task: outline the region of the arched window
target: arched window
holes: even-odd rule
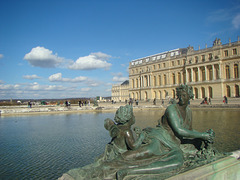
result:
[[[162,84],[161,79],[161,75],[159,75],[159,86],[163,85]]]
[[[173,84],[176,84],[175,78],[175,74],[173,72],[172,76],[172,80]]]
[[[162,94],[160,90],[159,93],[159,99],[162,99]]]
[[[201,87],[202,98],[205,98],[205,88],[203,87]]]
[[[153,98],[157,98],[156,96],[156,94],[157,96],[156,91],[154,91],[153,96]]]
[[[172,92],[172,96],[175,100],[176,95],[175,94],[175,90],[173,88]]]
[[[206,79],[205,73],[205,69],[202,69],[202,81],[205,81]]]
[[[209,97],[212,98],[213,98],[213,94],[212,87],[209,86],[208,90],[209,88]]]
[[[238,64],[234,64],[234,78],[239,78]]]
[[[239,97],[239,86],[237,85],[235,85],[235,97]]]
[[[188,81],[191,82],[192,82],[192,74],[191,70],[188,70],[187,74],[188,72]]]
[[[196,88],[194,88],[194,92],[195,94],[194,95],[197,100],[198,98],[198,89]]]
[[[154,76],[154,78],[153,82],[154,80],[153,85],[156,86],[157,86],[156,81],[156,76]]]
[[[196,70],[195,73],[195,82],[198,82],[198,70]]]
[[[181,74],[182,73],[178,72],[178,84],[181,84]]]
[[[145,99],[147,100],[148,99],[148,95],[146,91],[145,92]]]
[[[166,98],[168,94],[166,90],[164,90],[164,98]]]
[[[226,86],[227,97],[231,97],[231,90],[229,85]]]
[[[164,85],[168,84],[167,83],[167,78],[165,74],[164,75]]]
[[[209,80],[213,80],[213,71],[211,67],[209,70]]]
[[[230,70],[228,65],[226,65],[226,79],[230,79]]]

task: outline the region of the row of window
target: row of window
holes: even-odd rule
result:
[[[207,89],[205,87],[197,88],[193,88],[194,98],[198,99],[199,98],[206,98],[204,97],[214,98],[213,89],[210,85]],[[240,95],[239,89],[239,85],[236,85],[232,88],[234,88],[234,94],[231,94],[231,87],[228,85],[226,85],[226,96],[229,97],[236,96],[234,97],[239,97]],[[165,90],[161,91],[154,91],[153,93],[153,97],[151,98],[161,99],[165,99],[168,94],[169,93]],[[137,92],[133,92],[131,97],[137,99],[139,99],[139,93]],[[171,94],[169,95],[173,98],[176,98],[176,93],[175,89],[173,89]],[[148,97],[148,94],[146,90],[143,94],[144,94],[144,99],[147,99],[151,97]],[[201,93],[200,95],[198,94]],[[206,91],[207,90],[207,93]]]
[[[191,59],[188,60],[188,62],[186,62],[186,59],[181,60],[171,61],[171,64],[169,64],[170,68],[171,67],[182,65],[187,63],[190,64],[194,63],[205,62],[206,60],[206,55],[201,55],[199,59],[199,56],[195,56],[193,60]],[[139,68],[133,69],[132,70],[132,74],[137,74],[141,72],[147,72],[151,70],[155,70],[168,67],[168,63],[169,62],[162,62],[164,63],[155,64],[151,66],[141,67],[143,68],[137,69]],[[209,53],[207,57],[208,60],[210,61],[214,59],[214,58],[216,59],[220,58],[217,55],[213,57],[213,54],[211,53]],[[228,57],[229,56],[229,52],[230,51],[226,50],[224,52],[224,57]],[[232,50],[232,55],[237,55],[237,49],[235,48],[233,49]]]
[[[163,74],[163,80],[161,75],[155,76],[153,78],[153,86],[157,86],[157,85],[161,86],[163,85],[167,85],[168,83],[167,75]],[[180,72],[176,73],[172,73],[172,84],[178,84],[185,83],[186,81],[186,75],[184,71],[183,76],[183,80]],[[148,79],[148,76],[144,76],[143,82],[142,86],[140,80],[141,79],[132,79],[132,88],[135,88],[135,85],[138,89],[141,85],[141,87],[146,87],[150,86],[150,83]],[[215,78],[218,79],[220,78],[219,74],[219,70],[217,67],[215,70],[215,74],[213,74],[213,69],[211,68],[209,69],[208,70],[208,80],[213,80],[213,76],[215,75]],[[192,75],[190,70],[188,73],[188,82],[192,82],[193,81],[197,82],[200,81],[198,71],[194,71],[194,79],[192,79]],[[238,64],[234,64],[234,77],[232,78],[239,78],[239,68]],[[225,67],[226,79],[230,79],[230,69],[229,65],[226,65]],[[205,69],[201,69],[201,81],[205,81],[207,80],[206,77]]]

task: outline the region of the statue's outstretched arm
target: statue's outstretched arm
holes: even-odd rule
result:
[[[172,129],[176,135],[182,138],[199,138],[205,140],[209,140],[211,138],[209,134],[210,133],[204,132],[203,133],[199,132],[190,130],[183,127],[182,126],[180,123],[181,120],[182,122],[182,117],[180,117],[178,113],[176,111],[172,110],[169,110],[165,113],[167,113],[168,121]]]

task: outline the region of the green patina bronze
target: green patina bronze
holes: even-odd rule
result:
[[[192,129],[192,114],[191,110],[188,106],[189,102],[193,97],[192,87],[185,85],[180,85],[176,90],[179,103],[171,101],[171,105],[168,106],[165,113],[159,121],[156,128],[149,128],[141,129],[137,127],[133,128],[132,126],[135,122],[132,106],[121,106],[117,111],[114,120],[106,119],[103,126],[108,130],[111,137],[112,138],[110,143],[106,145],[105,152],[93,163],[78,169],[74,169],[63,175],[63,179],[119,179],[164,179],[171,176],[211,162],[224,156],[213,149],[212,144],[215,136],[213,130],[208,130],[205,132],[198,132]]]

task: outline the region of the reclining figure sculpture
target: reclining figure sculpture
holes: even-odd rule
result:
[[[146,128],[142,130],[136,127],[132,129],[132,126],[135,122],[135,118],[133,114],[133,107],[128,105],[120,107],[116,112],[114,120],[108,119],[105,120],[104,125],[109,132],[112,139],[110,143],[106,145],[104,154],[91,164],[81,168],[70,170],[59,179],[134,179],[134,177],[144,179],[151,179],[155,178],[160,179],[164,179],[178,173],[183,172],[191,168],[211,162],[222,156],[213,149],[211,143],[212,145],[215,134],[211,129],[204,132],[197,132],[192,129],[192,115],[191,110],[188,106],[189,102],[193,97],[192,87],[185,85],[180,85],[176,90],[179,102],[169,105],[161,119],[158,122],[157,128]]]

